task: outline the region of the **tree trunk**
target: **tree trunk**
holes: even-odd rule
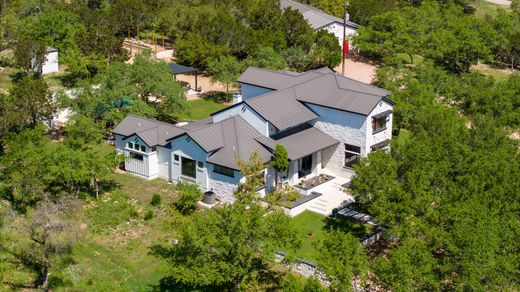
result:
[[[96,190],[96,200],[99,200],[99,185],[97,179],[98,178],[94,178],[94,182]]]
[[[45,291],[49,291],[49,285],[48,281],[49,275],[49,266],[46,262],[42,275],[40,277],[39,281],[38,286]]]
[[[411,52],[409,55],[411,64],[414,64],[414,60],[413,55]]]

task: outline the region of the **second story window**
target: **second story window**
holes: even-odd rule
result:
[[[380,117],[373,117],[372,120],[372,129],[374,133],[382,131],[386,129],[387,116],[384,116]]]
[[[375,133],[383,131],[387,129],[387,123],[389,120],[390,115],[392,111],[390,109],[389,111],[383,112],[373,116],[372,119],[372,131],[375,135]]]

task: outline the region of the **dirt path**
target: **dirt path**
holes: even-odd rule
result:
[[[349,57],[346,61],[345,66],[345,76],[353,79],[359,81],[366,83],[371,83],[375,76],[376,66],[370,64],[366,62],[362,62],[361,60],[355,60]],[[342,70],[342,66],[340,63],[335,69],[336,72],[341,75]]]
[[[505,6],[510,7],[511,5],[511,0],[485,0],[488,2],[493,4]]]

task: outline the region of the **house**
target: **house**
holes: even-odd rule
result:
[[[280,0],[280,7],[283,9],[290,7],[291,9],[298,10],[309,23],[310,25],[315,31],[324,29],[333,34],[337,37],[341,46],[343,43],[344,29],[345,27],[345,34],[348,38],[356,34],[359,27],[359,25],[350,21],[346,21],[346,25],[344,25],[344,20],[340,18],[330,15],[312,6],[308,5],[292,0]]]
[[[59,72],[58,51],[56,48],[48,47],[46,47],[46,53],[45,58],[46,58],[41,67],[34,64],[35,60],[32,61],[33,65],[34,71],[39,73],[42,74],[47,74],[57,72]]]
[[[230,107],[214,113],[208,119],[180,126],[173,125],[137,116],[129,115],[114,129],[117,151],[126,155],[125,170],[148,179],[160,177],[175,182],[182,180],[196,183],[204,190],[213,190],[221,201],[232,202],[234,190],[243,179],[236,160],[247,161],[251,153],[258,151],[267,168],[260,175],[265,179],[261,193],[272,190],[275,183],[275,171],[268,163],[277,144],[283,145],[288,151],[290,163],[287,172],[281,175],[283,182],[298,187],[306,180],[326,174],[331,178],[338,178],[337,183],[343,184],[352,173],[351,167],[370,152],[387,147],[392,134],[392,110],[394,105],[388,98],[388,91],[341,76],[326,68],[300,73],[288,71],[272,71],[250,67],[238,78],[243,93]],[[327,206],[324,213],[331,211],[339,201],[329,201],[333,198],[321,198]],[[336,190],[336,199],[344,199],[344,192]],[[308,190],[302,190],[302,194],[309,194]]]

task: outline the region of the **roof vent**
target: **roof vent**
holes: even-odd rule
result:
[[[138,124],[139,128],[141,125],[141,123],[139,121]]]

